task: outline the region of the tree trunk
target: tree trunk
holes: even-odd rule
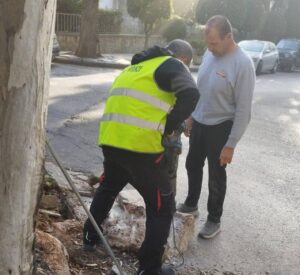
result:
[[[100,52],[97,52],[98,46],[97,48],[98,40],[98,6],[99,0],[83,0],[83,9],[81,19],[80,38],[78,47],[76,51],[76,55],[80,57],[88,57],[93,58],[100,54]]]
[[[151,34],[152,28],[153,30],[153,25],[149,24],[146,24],[145,22],[144,27],[145,40],[144,43],[144,50],[146,50],[149,46],[149,39]]]
[[[145,50],[148,48],[149,44],[149,37],[150,35],[149,34],[145,34],[144,49]]]
[[[42,176],[41,170],[43,162],[46,113],[46,105],[49,83],[50,61],[52,53],[52,37],[54,26],[54,19],[56,4],[56,0],[0,0],[0,249],[0,274],[20,274],[25,275],[33,273],[33,251],[35,216],[38,192]]]

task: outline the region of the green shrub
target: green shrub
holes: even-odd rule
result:
[[[189,41],[192,46],[194,50],[194,54],[197,56],[202,56],[204,53],[206,49],[206,45],[204,41],[202,40],[198,40],[200,41],[192,40],[194,41]]]
[[[122,13],[119,11],[115,11],[109,10],[99,9],[99,33],[120,33],[121,29],[122,17]]]
[[[187,27],[185,22],[182,18],[178,17],[172,19],[167,22],[166,26],[163,30],[162,35],[165,39],[167,42],[171,41],[175,39],[185,39],[187,35]]]
[[[80,14],[82,10],[82,0],[57,0],[57,12],[60,13],[67,13],[76,14]]]

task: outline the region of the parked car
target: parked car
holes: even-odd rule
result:
[[[56,56],[59,56],[59,53],[60,49],[56,34],[54,34],[53,39],[53,45],[52,52],[52,56],[51,60],[53,61]]]
[[[257,75],[263,72],[270,72],[275,73],[277,70],[279,62],[279,54],[277,49],[274,43],[268,41],[250,40],[246,40],[239,42],[239,46],[249,54],[249,55],[252,59],[253,60]]]
[[[282,39],[277,45],[277,46],[279,53],[279,66],[281,70],[288,71],[292,71],[297,68],[300,68],[300,40],[294,39]]]

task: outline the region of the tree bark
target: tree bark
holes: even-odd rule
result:
[[[100,53],[97,46],[98,42],[98,6],[99,0],[83,0],[83,9],[81,19],[80,36],[79,43],[78,47],[76,51],[76,55],[80,57],[88,57],[93,58],[100,55]]]
[[[144,45],[144,50],[146,50],[149,46],[149,41],[151,34],[151,33],[153,29],[153,24],[149,24],[145,23],[144,26],[144,32],[145,36]]]
[[[32,274],[33,268],[34,218],[36,210],[38,192],[42,176],[42,167],[44,155],[44,147],[46,112],[46,100],[48,95],[50,64],[52,49],[55,10],[56,0],[0,0],[0,248],[0,274]]]

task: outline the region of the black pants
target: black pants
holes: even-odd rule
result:
[[[131,183],[138,191],[144,199],[146,207],[146,227],[145,238],[138,255],[140,264],[140,269],[143,270],[145,275],[152,275],[159,274],[162,263],[162,258],[169,233],[172,218],[175,208],[174,196],[169,182],[166,162],[160,161],[160,155],[142,154],[130,152],[123,150],[107,147],[103,147],[104,161],[104,180],[96,191],[90,210],[98,225],[102,223],[108,214],[118,193],[124,188],[127,183]],[[88,232],[89,237],[97,239],[97,235],[91,223],[88,219],[84,226],[84,233]]]
[[[208,161],[209,175],[209,195],[207,209],[208,207],[208,220],[214,222],[220,222],[223,210],[223,206],[226,190],[227,179],[226,172],[226,166],[220,166],[220,154],[228,139],[232,126],[232,121],[227,121],[218,125],[210,126],[206,126],[195,121],[194,120],[190,138],[190,147],[186,162],[186,167],[188,175],[188,195],[185,202],[186,206],[197,206],[201,191],[202,186],[203,170],[206,157]]]

